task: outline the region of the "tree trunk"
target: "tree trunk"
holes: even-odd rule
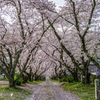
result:
[[[74,79],[75,82],[78,82],[79,81],[78,74],[79,73],[73,73],[73,75],[72,75]]]
[[[33,81],[33,74],[31,74],[29,76],[28,75],[29,81]]]
[[[13,78],[9,79],[9,87],[11,88],[15,88],[16,86],[16,84]]]
[[[90,73],[88,73],[88,68],[86,68],[82,73],[82,83],[85,84],[90,84]]]
[[[73,73],[72,71],[71,73],[73,77],[75,82],[78,82],[79,80],[78,73],[78,69],[77,68],[73,69]]]

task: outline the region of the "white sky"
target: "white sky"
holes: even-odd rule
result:
[[[65,2],[64,0],[50,0],[48,1],[52,1],[58,6],[63,6]]]

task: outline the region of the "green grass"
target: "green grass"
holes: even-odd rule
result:
[[[58,80],[50,80],[53,82],[61,82]]]
[[[42,81],[31,81],[33,82],[29,81],[26,83],[34,84],[38,84],[44,82]]]
[[[0,81],[8,81],[8,79],[6,78],[0,78]]]
[[[92,84],[88,86],[85,85],[80,82],[78,83],[74,82],[72,83],[65,83],[63,86],[64,90],[69,91],[72,93],[76,94],[77,96],[83,100],[95,100],[95,88],[93,84]]]
[[[15,88],[15,89],[7,87],[0,86],[0,100],[23,100],[28,97],[32,94],[32,91],[19,88]],[[13,96],[10,95],[13,94]]]

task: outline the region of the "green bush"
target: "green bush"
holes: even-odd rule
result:
[[[6,78],[0,78],[0,81],[8,81],[8,79]]]
[[[23,81],[22,77],[21,79],[20,77],[16,83],[16,85],[21,85]]]
[[[23,78],[22,77],[18,79],[16,83],[16,85],[21,85],[23,81]],[[15,81],[19,76],[20,74],[18,72],[14,77]]]
[[[71,82],[75,81],[74,80],[73,76],[67,76],[67,82],[71,83]]]
[[[71,76],[64,77],[60,79],[60,82],[69,82],[70,83],[74,81],[74,80],[73,76],[69,75]]]
[[[67,82],[67,77],[65,78],[66,77],[62,78],[61,77],[60,82]]]

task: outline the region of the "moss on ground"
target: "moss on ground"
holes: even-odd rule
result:
[[[77,96],[83,100],[95,100],[95,89],[94,84],[86,85],[85,85],[80,82],[77,83],[75,82],[71,83],[65,83],[62,87],[65,89],[63,90],[70,91],[72,93],[76,94]]]
[[[7,87],[0,86],[0,100],[23,100],[28,97],[32,94],[32,91],[24,89],[18,88],[14,88],[16,89]]]

